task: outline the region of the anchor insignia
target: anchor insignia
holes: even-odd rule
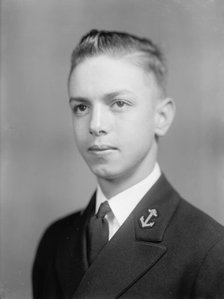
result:
[[[156,222],[149,222],[152,217],[158,217],[158,214],[156,209],[148,209],[149,214],[147,218],[145,219],[144,220],[144,216],[141,216],[140,220],[142,228],[151,227],[153,227],[155,223]]]

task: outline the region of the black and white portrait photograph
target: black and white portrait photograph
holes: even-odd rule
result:
[[[14,0],[1,0],[0,5],[0,249],[0,299],[165,299],[224,299],[224,2],[220,0]]]

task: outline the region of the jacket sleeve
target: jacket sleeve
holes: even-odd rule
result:
[[[55,226],[51,225],[46,231],[40,241],[36,254],[34,261],[32,272],[32,283],[33,299],[38,299],[63,298],[59,289],[55,271],[54,266],[54,262],[55,250],[57,246],[57,236],[58,232]]]
[[[202,299],[206,299],[210,298],[215,299],[219,299],[224,298],[224,238],[214,244],[210,249],[204,259],[202,263],[196,280],[192,298]]]

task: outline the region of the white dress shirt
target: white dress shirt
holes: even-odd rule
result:
[[[97,212],[101,203],[107,200],[109,203],[112,212],[106,215],[106,219],[108,220],[109,226],[109,241],[124,222],[144,196],[146,194],[159,178],[161,174],[161,171],[158,163],[156,163],[151,173],[144,179],[135,185],[131,187],[109,199],[106,198],[101,189],[99,184],[97,188],[96,201],[96,212]]]

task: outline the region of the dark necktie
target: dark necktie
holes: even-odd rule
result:
[[[106,244],[108,240],[109,234],[109,227],[108,222],[105,218],[105,217],[111,210],[111,209],[107,201],[104,201],[100,206],[98,211],[96,215],[92,216],[90,219],[87,231],[87,240],[88,260],[90,264],[91,264],[96,257]]]

